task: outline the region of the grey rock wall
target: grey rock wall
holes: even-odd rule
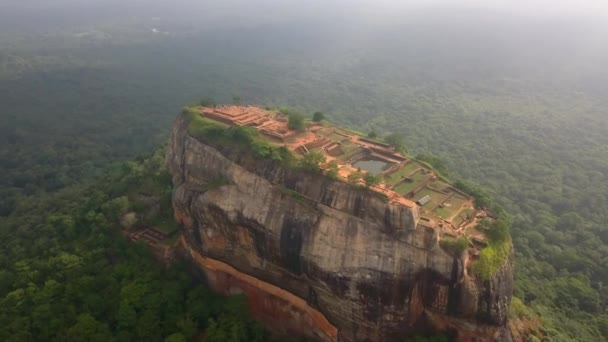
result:
[[[433,331],[446,333],[458,340],[466,341],[471,335],[481,341],[505,340],[506,314],[512,291],[512,274],[510,263],[490,281],[483,282],[466,273],[466,256],[454,258],[439,248],[437,233],[430,229],[417,226],[418,209],[387,204],[381,197],[366,190],[316,174],[285,168],[273,161],[256,159],[237,149],[210,143],[204,144],[187,134],[187,122],[180,116],[174,126],[166,161],[174,182],[173,204],[176,218],[183,226],[186,241],[203,255],[229,264],[238,270],[284,289],[307,301],[310,306],[320,311],[339,330],[338,339],[345,341],[384,341],[397,340],[408,335]]]

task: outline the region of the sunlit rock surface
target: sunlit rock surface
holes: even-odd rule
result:
[[[466,271],[467,257],[451,257],[439,247],[437,235],[432,229],[417,227],[418,209],[388,204],[382,197],[360,188],[319,175],[286,168],[273,161],[256,159],[234,147],[205,145],[188,135],[187,123],[181,115],[174,125],[167,161],[174,183],[173,203],[176,220],[183,226],[183,241],[187,254],[206,274],[210,284],[215,290],[226,294],[243,293],[247,295],[253,314],[276,332],[308,335],[327,341],[397,341],[414,334],[443,333],[458,341],[510,341],[505,325],[512,289],[512,272],[510,262],[491,280],[483,282]]]

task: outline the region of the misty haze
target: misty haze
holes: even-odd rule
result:
[[[608,36],[608,4],[601,1],[378,0],[285,1],[105,0],[1,0],[0,11],[0,341],[487,341],[608,341]]]

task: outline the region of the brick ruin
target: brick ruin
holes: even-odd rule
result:
[[[484,211],[475,208],[471,197],[442,180],[429,168],[401,154],[388,144],[364,137],[340,128],[311,122],[303,133],[288,128],[288,117],[283,114],[253,106],[230,106],[200,107],[199,111],[202,116],[228,125],[246,126],[253,127],[268,138],[270,142],[287,148],[299,155],[315,152],[324,154],[328,163],[335,162],[338,167],[338,176],[344,180],[354,172],[366,173],[370,172],[380,176],[381,181],[378,185],[370,186],[372,190],[385,194],[391,204],[407,206],[411,208],[417,206],[421,214],[418,224],[428,229],[438,229],[442,236],[452,237],[465,236],[477,250],[485,244],[484,234],[473,229],[479,219],[484,218]]]
[[[229,125],[248,126],[253,127],[262,133],[270,137],[283,141],[296,133],[295,131],[289,129],[287,123],[287,117],[283,115],[279,115],[254,106],[219,106],[215,107],[201,107],[200,114],[206,117]]]

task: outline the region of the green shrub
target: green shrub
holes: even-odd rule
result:
[[[304,131],[306,127],[305,123],[304,118],[301,114],[295,113],[290,113],[288,116],[288,128],[294,130],[300,131]]]
[[[316,152],[313,152],[305,154],[301,160],[301,168],[306,170],[313,171],[319,171],[320,169],[320,165],[326,161],[326,157],[322,153]]]
[[[292,152],[286,147],[282,146],[277,148],[276,147],[272,149],[271,158],[272,159],[281,162],[283,166],[289,167],[293,167],[296,163],[296,158]]]
[[[523,301],[516,297],[512,297],[511,303],[509,309],[509,318],[512,319],[523,319],[530,318],[534,315],[533,314],[530,310],[523,302]]]
[[[479,260],[473,263],[472,270],[483,280],[488,280],[492,278],[501,267],[505,265],[508,260],[511,247],[510,241],[506,241],[498,244],[491,244],[484,248],[480,253]]]
[[[313,114],[313,119],[311,119],[315,122],[320,122],[324,120],[325,119],[325,115],[321,112],[318,111]]]
[[[226,131],[227,135],[231,137],[235,142],[242,144],[247,144],[252,143],[255,139],[259,137],[259,132],[252,127],[240,126],[230,126]]]
[[[335,160],[330,162],[326,165],[327,171],[327,176],[332,179],[335,180],[339,179],[338,178],[338,171],[339,171],[337,162]]]
[[[366,187],[368,187],[375,186],[379,184],[381,180],[381,176],[370,173],[366,173],[363,177]]]
[[[248,150],[252,155],[262,158],[269,158],[281,162],[286,166],[293,166],[295,157],[287,148],[274,146],[266,141],[257,130],[251,127],[239,126],[228,126],[221,123],[204,118],[194,108],[185,108],[181,111],[188,121],[188,133],[192,136],[201,141],[212,146],[237,146],[240,148]]]
[[[492,243],[498,244],[507,242],[510,239],[508,223],[501,219],[499,219],[489,224],[489,228],[486,233],[488,240]]]
[[[206,119],[202,117],[197,113],[194,116],[190,114],[190,118],[188,128],[188,133],[192,136],[196,138],[201,140],[206,141],[213,139],[221,140],[225,137],[226,133],[226,127],[218,123]]]
[[[470,245],[468,239],[465,237],[454,238],[450,237],[445,237],[440,240],[440,246],[449,253],[453,255],[458,255],[465,251]]]
[[[347,179],[350,184],[358,185],[362,177],[362,173],[358,171],[354,172],[352,172],[352,173],[348,175]]]

